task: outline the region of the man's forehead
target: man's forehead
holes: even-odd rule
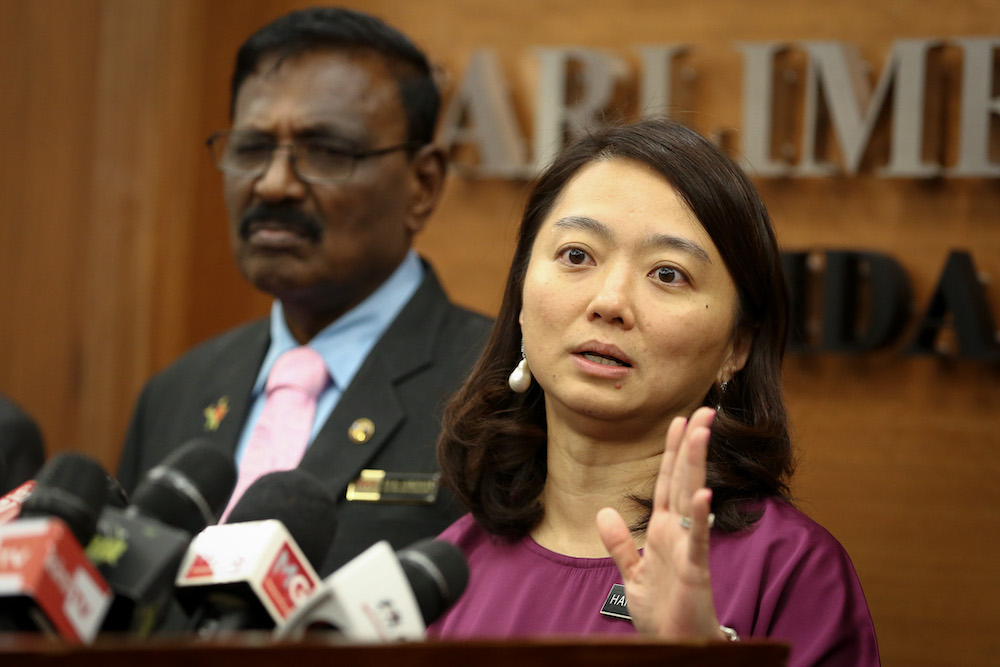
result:
[[[319,133],[356,135],[371,123],[405,126],[405,117],[399,97],[398,87],[381,58],[370,55],[332,51],[320,51],[298,54],[281,59],[277,54],[261,60],[256,70],[244,82],[239,91],[234,110],[234,125],[270,125],[277,122],[289,124],[296,133]]]
[[[263,55],[252,72],[247,75],[238,92],[238,98],[248,84],[273,85],[289,80],[311,80],[336,79],[336,88],[342,88],[346,81],[367,87],[395,89],[398,85],[385,58],[378,54],[367,50],[323,48],[290,53],[278,52]]]

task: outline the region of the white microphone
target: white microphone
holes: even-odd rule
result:
[[[311,627],[334,627],[344,638],[365,642],[385,642],[424,639],[427,624],[432,622],[462,594],[468,581],[468,567],[464,556],[458,548],[447,542],[435,540],[423,540],[395,554],[387,541],[380,541],[327,577],[275,632],[275,639],[299,638]]]
[[[229,516],[230,523],[207,527],[195,537],[183,559],[175,582],[177,599],[191,618],[191,626],[202,635],[215,635],[237,630],[280,628],[322,580],[309,562],[319,562],[328,550],[335,531],[335,501],[314,477],[298,469],[271,473],[262,477],[249,487]]]

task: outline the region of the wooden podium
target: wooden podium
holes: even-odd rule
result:
[[[755,641],[670,644],[639,639],[579,638],[495,641],[435,641],[386,644],[359,644],[321,637],[294,643],[273,643],[267,634],[247,634],[229,640],[212,642],[100,638],[94,645],[83,647],[71,646],[56,640],[26,635],[0,635],[0,663],[5,667],[36,666],[43,667],[330,667],[560,667],[567,665],[586,667],[781,667],[786,664],[789,648],[785,643]]]

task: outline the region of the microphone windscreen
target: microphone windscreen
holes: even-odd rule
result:
[[[233,508],[226,520],[228,524],[273,519],[277,519],[284,525],[309,562],[315,567],[320,567],[332,544],[336,529],[336,501],[317,478],[300,469],[267,473],[250,485]]]
[[[469,572],[466,558],[457,546],[443,540],[427,539],[418,542],[398,552],[397,557],[411,587],[426,625],[430,625],[434,621],[459,598],[464,591],[468,582]]]
[[[150,470],[134,491],[130,510],[147,516],[194,535],[215,522],[227,502],[236,482],[237,472],[231,456],[208,439],[198,438],[189,441],[169,455],[158,465]]]
[[[98,519],[105,503],[107,491],[107,473],[97,462],[83,455],[74,453],[64,453],[54,457],[42,467],[38,474],[35,487],[22,506],[20,517],[55,517],[64,521],[82,546],[88,544],[95,533]]]
[[[37,424],[30,416],[9,400],[0,394],[0,452],[6,464],[5,473],[0,475],[0,494],[5,493],[27,481],[35,478],[45,462],[45,449],[42,434]]]

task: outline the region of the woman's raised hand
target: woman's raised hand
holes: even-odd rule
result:
[[[632,622],[641,634],[669,639],[723,639],[715,611],[710,583],[709,546],[711,491],[705,487],[707,450],[714,410],[704,407],[696,410],[690,419],[675,418],[668,429],[665,449],[655,487],[652,510],[642,555],[638,551],[625,522],[616,510],[604,507],[597,515],[597,526],[605,546],[621,571]]]

